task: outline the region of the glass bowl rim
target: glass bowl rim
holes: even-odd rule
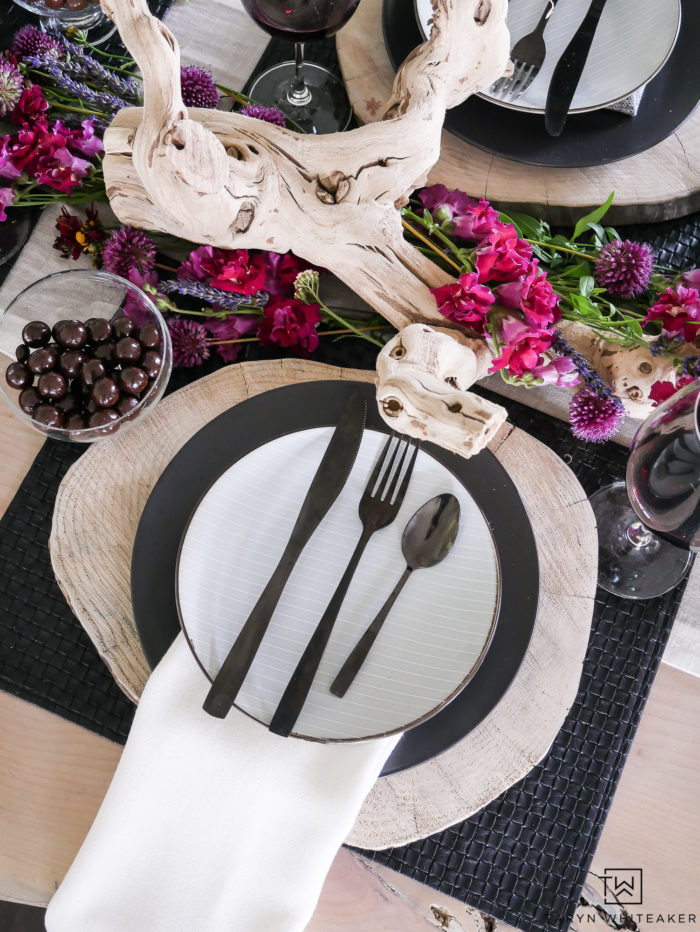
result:
[[[62,276],[79,276],[105,280],[123,287],[125,292],[134,294],[145,302],[149,311],[153,313],[161,335],[162,345],[167,352],[163,352],[163,366],[169,359],[168,368],[172,368],[172,355],[169,330],[164,317],[149,295],[138,286],[126,278],[101,269],[85,268],[65,269],[50,273],[32,282],[15,295],[0,314],[0,328],[11,310],[27,292],[50,279]],[[97,433],[105,427],[88,427],[72,431],[62,427],[53,427],[45,430],[37,426],[30,414],[24,412],[8,393],[4,383],[2,391],[13,410],[36,430],[44,434],[48,438],[60,439],[63,434],[70,442],[85,442],[91,439],[105,439],[113,433]],[[135,407],[107,427],[135,421],[138,413],[143,410],[146,401],[152,396],[151,392],[156,386],[155,380]]]

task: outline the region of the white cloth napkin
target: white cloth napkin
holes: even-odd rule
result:
[[[209,684],[195,662],[181,634],[147,682],[121,761],[98,815],[69,872],[49,905],[46,917],[47,932],[275,932],[296,932],[308,925],[330,865],[398,737],[357,743],[328,745],[276,736],[234,708],[225,720],[214,719],[201,709]]]

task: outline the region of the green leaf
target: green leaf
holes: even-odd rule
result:
[[[579,291],[582,296],[589,297],[592,293],[595,282],[593,277],[589,275],[582,275],[579,280]]]
[[[612,227],[605,227],[605,231],[608,237],[609,241],[620,240],[621,238],[620,234]]]
[[[528,239],[547,240],[550,235],[549,229],[547,224],[528,215],[519,213],[512,214],[512,221],[518,230],[520,230],[523,237]]]
[[[519,224],[515,221],[513,217],[503,212],[499,212],[498,216],[501,221],[507,224],[511,224],[514,226],[519,237],[526,238],[526,236],[523,231]]]
[[[581,261],[568,267],[560,273],[562,277],[566,277],[579,278],[585,276],[590,276],[590,263]]]
[[[599,248],[607,243],[607,236],[603,227],[596,223],[589,223],[588,225],[590,229],[594,232],[595,236],[596,244]]]
[[[590,223],[596,223],[602,219],[612,204],[614,197],[614,192],[612,192],[604,204],[594,210],[590,213],[579,219],[574,229],[572,241],[576,241],[578,237],[588,229]]]

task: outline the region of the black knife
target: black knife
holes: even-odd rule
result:
[[[567,118],[570,105],[581,77],[606,0],[593,0],[580,26],[556,64],[549,86],[545,109],[545,126],[549,135],[557,137],[561,134]]]
[[[275,570],[244,625],[215,678],[203,705],[205,711],[218,718],[225,718],[238,693],[256,654],[284,588],[302,551],[344,487],[355,461],[364,429],[366,413],[366,402],[361,392],[357,391],[352,394],[343,411],[307,493],[286,547]]]

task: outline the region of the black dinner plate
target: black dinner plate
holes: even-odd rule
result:
[[[368,404],[367,427],[389,433],[377,410],[373,385],[346,381],[315,381],[277,389],[255,396],[227,410],[204,427],[179,451],[158,480],[146,504],[137,531],[132,555],[131,586],[135,624],[148,662],[153,668],[161,659],[180,630],[176,602],[176,566],[180,543],[190,518],[205,492],[231,465],[260,446],[292,432],[336,424],[350,393],[359,388],[366,396]],[[460,693],[435,716],[405,733],[383,768],[383,777],[419,764],[450,748],[484,719],[502,698],[522,662],[534,628],[539,592],[538,561],[533,533],[525,510],[513,482],[494,455],[487,450],[468,460],[427,442],[422,448],[453,473],[469,492],[481,510],[492,533],[501,571],[500,611],[491,644],[477,672]]]
[[[681,0],[681,24],[677,42],[668,60],[657,76],[646,86],[637,114],[633,117],[602,109],[587,113],[570,115],[560,137],[554,139],[545,132],[543,114],[530,114],[504,108],[474,96],[446,113],[445,127],[456,136],[481,149],[507,159],[528,164],[555,167],[584,167],[600,165],[626,158],[650,148],[669,136],[689,117],[700,99],[700,69],[697,63],[697,44],[700,33],[700,3],[696,0]],[[394,68],[423,40],[415,13],[414,0],[383,0],[382,18],[385,44]]]

